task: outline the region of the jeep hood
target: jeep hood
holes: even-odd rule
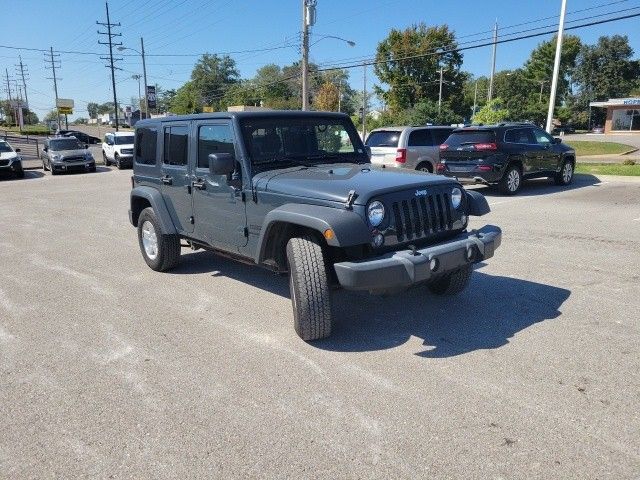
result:
[[[456,183],[452,179],[442,176],[412,170],[390,167],[384,168],[367,164],[360,165],[340,163],[338,164],[325,164],[313,167],[296,167],[262,172],[254,176],[253,180],[254,186],[258,192],[264,192],[338,202],[346,202],[350,191],[354,189],[358,197],[354,203],[365,205],[372,196],[394,191],[413,189],[422,189],[430,185],[447,184]]]
[[[18,156],[17,153],[13,152],[1,152],[0,155],[0,159],[3,160],[7,160],[15,158]]]

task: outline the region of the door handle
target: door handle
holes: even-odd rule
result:
[[[192,186],[200,190],[204,190],[206,189],[206,185],[205,181],[201,179],[197,179],[192,182]]]
[[[161,180],[163,184],[168,185],[172,185],[172,177],[168,176],[170,175],[166,175],[162,177],[161,176]]]

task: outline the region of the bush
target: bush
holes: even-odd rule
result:
[[[637,163],[634,160],[630,159],[626,159],[623,161],[623,165],[634,165]]]

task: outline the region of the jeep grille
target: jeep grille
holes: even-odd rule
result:
[[[453,220],[452,215],[450,193],[436,192],[426,196],[416,197],[399,201],[392,203],[393,218],[398,242],[402,242],[417,239],[452,230]]]

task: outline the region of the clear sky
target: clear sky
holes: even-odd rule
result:
[[[300,58],[301,0],[110,0],[109,5],[112,22],[122,24],[115,31],[123,34],[119,39],[126,46],[140,49],[140,36],[144,37],[149,81],[165,88],[177,88],[187,80],[198,54],[252,51],[232,54],[244,78],[252,77],[259,67],[268,63],[289,64]],[[552,30],[560,10],[561,0],[487,0],[483,1],[387,0],[317,0],[317,24],[312,29],[310,60],[320,64],[329,64],[346,59],[357,61],[374,54],[378,42],[385,38],[391,28],[401,29],[421,21],[428,25],[447,24],[457,33],[460,42],[475,42],[490,37],[493,24],[497,19],[502,35],[547,26]],[[19,54],[29,69],[28,94],[31,107],[41,117],[54,106],[53,85],[42,52],[4,48],[13,47],[85,52],[108,53],[106,46],[98,44],[96,20],[106,21],[104,2],[95,0],[0,0],[4,18],[0,42],[0,66],[4,85],[5,67],[15,80]],[[90,101],[102,102],[112,100],[110,73],[98,55],[60,53],[59,97],[75,99],[74,116],[87,116],[86,103]],[[568,0],[568,26],[606,18],[587,18],[611,12],[621,12],[608,17],[640,12],[640,0]],[[580,36],[584,42],[594,43],[600,35],[627,34],[637,57],[640,57],[640,17],[589,27],[569,32]],[[131,76],[142,72],[140,57],[127,50],[116,76],[118,99],[124,105],[137,96],[138,84]],[[534,46],[551,35],[498,45],[497,70],[522,66]],[[464,52],[464,69],[478,75],[489,74],[491,52],[489,46]],[[351,84],[359,89],[362,84],[362,67],[351,71]],[[337,36],[356,42],[355,48],[332,38],[320,39],[323,34]],[[167,54],[195,54],[181,57],[159,56]],[[375,81],[370,67],[369,85]]]

